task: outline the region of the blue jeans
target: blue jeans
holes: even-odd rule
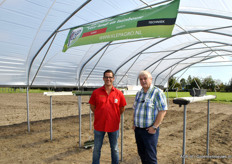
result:
[[[158,127],[155,134],[151,134],[145,129],[147,128],[135,128],[135,137],[137,145],[138,153],[141,159],[142,163],[143,164],[157,164],[157,146],[159,134],[159,129]]]
[[[93,155],[92,164],[99,164],[100,162],[101,150],[103,142],[104,136],[106,132],[98,131],[94,130],[94,146]],[[114,132],[108,132],[107,131],[110,144],[111,152],[111,158],[112,164],[118,164],[119,162],[119,153],[118,144],[119,130],[118,130]]]

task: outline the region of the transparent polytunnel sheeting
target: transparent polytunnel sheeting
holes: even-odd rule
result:
[[[106,69],[111,69],[116,72],[115,86],[139,85],[138,80],[138,73],[142,70],[148,69],[152,74],[154,85],[163,85],[167,82],[169,78],[182,70],[208,60],[221,63],[226,61],[231,62],[232,24],[232,0],[213,1],[199,0],[194,1],[180,0],[179,11],[171,38],[146,38],[123,40],[93,44],[82,46],[73,47],[62,53],[65,40],[71,28],[120,14],[164,1],[146,0],[112,0],[104,1],[100,0],[84,1],[73,0],[61,1],[48,1],[44,0],[38,1],[25,0],[17,1],[10,0],[4,1],[0,1],[0,69],[0,86],[27,86],[28,82],[34,86],[71,87],[94,87],[103,85],[102,77],[103,73]]]
[[[168,60],[172,62],[168,62],[170,63],[164,61],[165,65],[166,64],[168,65],[162,69],[157,69],[158,74],[154,75],[156,83],[160,85],[159,82],[160,82],[160,79],[164,79],[168,80],[173,74],[175,74],[184,69],[188,69],[191,66],[193,66],[199,63],[201,63],[209,60],[218,61],[216,62],[221,61],[221,63],[225,62],[226,61],[224,55],[225,52],[227,52],[228,51],[224,50],[215,49],[215,52],[210,50],[206,50],[193,53],[192,54],[185,58],[174,60]],[[224,52],[224,53],[220,53],[218,52]],[[164,82],[161,81],[163,84]],[[215,53],[216,51],[217,53]],[[172,59],[174,59],[173,57]]]

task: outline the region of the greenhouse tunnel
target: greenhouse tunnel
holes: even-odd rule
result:
[[[115,73],[114,87],[128,90],[140,87],[138,76],[141,70],[147,70],[151,73],[153,85],[168,88],[168,80],[178,74],[179,79],[190,68],[199,64],[213,67],[218,65],[231,67],[232,57],[232,0],[226,0],[137,0],[49,0],[0,0],[0,88],[27,88],[26,98],[28,131],[30,131],[29,106],[29,90],[33,88],[66,89],[78,91],[78,107],[81,108],[81,95],[90,95],[90,92],[86,93],[81,91],[92,90],[103,85],[103,71],[110,69]],[[231,77],[231,69],[225,69],[222,73]],[[51,93],[47,93],[50,97],[50,107],[52,104]],[[81,114],[80,109],[79,114],[80,121]],[[81,120],[79,125],[81,130]],[[155,23],[155,25],[148,24]]]
[[[58,87],[75,88],[95,88],[102,85],[102,73],[107,69],[114,70],[116,79],[114,84],[118,87],[124,87],[138,85],[138,73],[142,70],[147,70],[152,73],[154,85],[159,85],[163,86],[167,83],[168,79],[177,73],[194,65],[205,61],[215,63],[227,63],[231,62],[231,41],[232,25],[231,20],[232,2],[228,0],[218,1],[209,4],[207,0],[188,1],[190,0],[180,0],[178,11],[174,28],[171,37],[162,38],[158,37],[152,37],[118,40],[84,45],[72,47],[64,52],[62,51],[65,41],[70,29],[90,24],[95,23],[140,10],[148,9],[167,5],[173,1],[129,0],[130,1],[115,0],[64,1],[40,1],[22,0],[18,1],[6,0],[2,0],[0,3],[1,24],[0,29],[0,46],[1,50],[0,57],[0,74],[1,78],[0,83],[2,87]]]

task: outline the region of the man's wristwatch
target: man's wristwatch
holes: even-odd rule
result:
[[[157,130],[157,129],[153,124],[152,128],[155,130]]]

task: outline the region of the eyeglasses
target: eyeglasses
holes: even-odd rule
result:
[[[110,77],[104,76],[105,79],[112,79],[114,77]]]

